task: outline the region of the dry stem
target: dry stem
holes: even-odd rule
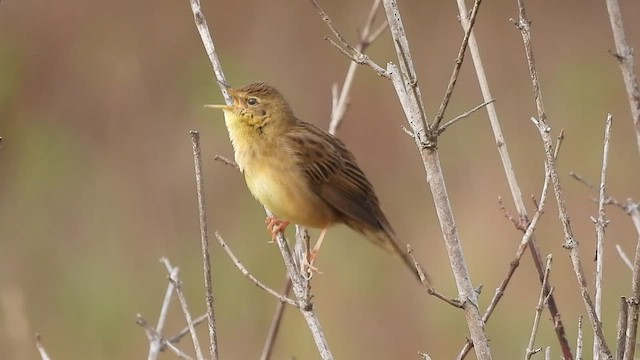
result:
[[[616,352],[616,359],[620,360],[624,358],[626,337],[626,333],[628,316],[628,305],[626,297],[620,297],[620,307],[618,319],[617,323],[616,340],[617,349]]]
[[[190,131],[193,151],[196,185],[198,207],[199,215],[201,244],[203,259],[203,265],[204,281],[206,293],[206,306],[208,318],[209,348],[210,356],[212,360],[216,360],[219,358],[218,351],[216,325],[216,321],[214,309],[214,301],[211,274],[211,268],[207,227],[207,215],[205,202],[204,185],[204,181],[202,175],[202,159],[198,131]]]
[[[608,162],[609,149],[612,121],[612,115],[608,114],[605,127],[603,158],[599,191],[598,216],[595,222],[597,240],[596,253],[595,295],[595,311],[598,318],[601,319],[601,314],[603,287],[604,236],[605,230],[607,223],[605,219],[606,179],[606,173]],[[597,337],[594,340],[594,347],[593,352],[595,360],[599,358],[597,349],[601,346]]]
[[[553,290],[553,287],[548,294],[546,293],[546,289],[550,271],[552,256],[548,255],[546,260],[546,264],[545,271],[542,284],[534,318],[534,322],[525,355],[525,360],[529,360],[533,354],[540,352],[541,348],[535,349],[533,348],[539,325],[540,318],[544,309],[548,296]]]
[[[616,53],[614,54],[619,63],[628,97],[633,123],[636,131],[637,145],[640,152],[640,90],[634,69],[634,56],[633,49],[628,45],[624,29],[621,12],[619,6],[618,0],[606,0],[607,8],[609,13],[609,17],[616,47]]]
[[[50,358],[47,353],[41,341],[41,337],[40,334],[36,334],[35,339],[36,347],[39,353],[42,360],[50,360]]]

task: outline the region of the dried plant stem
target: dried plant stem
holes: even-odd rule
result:
[[[583,319],[582,315],[579,315],[578,318],[577,341],[576,339],[576,359],[581,360],[582,360],[583,356]]]
[[[188,355],[176,347],[172,342],[164,340],[160,334],[156,330],[149,326],[145,319],[139,314],[137,316],[136,323],[144,329],[148,339],[152,343],[159,343],[164,348],[168,348],[174,352],[178,358],[185,360],[192,360],[192,358]],[[186,333],[190,333],[188,329],[187,329]]]
[[[483,323],[486,324],[502,297],[515,272],[519,265],[522,256],[533,236],[536,227],[540,218],[544,212],[549,186],[550,178],[550,174],[548,166],[545,166],[545,178],[537,210],[525,231],[520,244],[517,250],[514,258],[510,263],[509,268],[505,277],[502,281],[500,285],[496,290],[493,297],[482,318]],[[456,359],[463,359],[471,349],[473,347],[473,343],[468,339],[463,348]],[[549,289],[547,294],[551,294]],[[559,149],[558,145],[555,149]]]
[[[35,339],[35,341],[36,347],[39,353],[42,360],[50,360],[50,358],[47,353],[42,343],[40,334],[36,334]]]
[[[481,0],[475,0],[468,22],[468,27],[466,27],[463,39],[455,63],[452,75],[451,76],[444,96],[437,113],[435,116],[432,128],[436,130],[440,128],[440,125],[454,90],[468,45],[470,36],[477,16]]]
[[[212,360],[216,360],[219,358],[218,351],[216,325],[216,321],[214,309],[214,300],[211,273],[211,268],[208,236],[207,227],[207,215],[205,202],[204,185],[204,181],[202,175],[202,159],[198,131],[190,131],[193,151],[196,185],[200,227],[201,244],[203,259],[203,265],[204,281],[206,293],[206,306],[208,318],[209,348],[210,356]]]
[[[526,223],[529,218],[520,186],[517,180],[511,159],[508,150],[507,144],[503,134],[496,109],[494,103],[489,103],[486,107],[492,129],[497,147],[517,213],[521,221]],[[484,68],[478,45],[473,32],[471,32],[469,39],[469,49],[474,65],[478,81],[484,101],[488,102],[493,99]],[[566,337],[564,326],[557,306],[553,294],[549,297],[548,304],[548,308],[551,314],[554,325],[554,329],[562,350],[562,354],[565,360],[572,360],[573,356],[571,352],[571,348]],[[544,263],[534,235],[529,242],[529,248],[534,264],[539,275],[539,280],[542,281],[544,270]],[[456,0],[458,7],[462,26],[464,30],[469,28],[468,11],[465,0]]]
[[[352,61],[350,64],[340,91],[333,97],[331,119],[328,132],[335,135],[335,134],[345,115],[348,108],[349,100],[349,96],[358,66],[357,62]],[[389,25],[385,20],[372,34],[371,29],[382,0],[374,0],[368,16],[362,31],[359,36],[359,40],[355,48],[360,53],[364,53],[371,43],[376,40],[381,33]]]
[[[534,348],[535,340],[537,333],[539,325],[540,318],[544,309],[545,304],[549,294],[545,292],[549,276],[552,258],[552,256],[548,255],[546,260],[546,264],[545,271],[538,301],[534,318],[534,321],[525,356],[525,360],[529,360],[533,354],[540,352],[541,350],[540,348],[536,349]]]
[[[168,312],[169,307],[174,290],[173,284],[169,281],[161,309],[157,324],[154,330],[157,334],[162,334],[162,333]],[[165,346],[163,341],[159,337],[155,339],[150,339],[149,347],[149,351],[147,360],[154,360],[158,357],[160,352],[163,348]],[[178,268],[173,268],[176,277],[177,276]],[[174,276],[172,273],[171,276]]]
[[[616,360],[623,360],[625,351],[626,334],[628,315],[628,305],[626,297],[620,297],[620,306],[618,319],[617,323],[616,340],[616,346],[617,344],[616,353]]]
[[[264,346],[259,360],[270,360],[276,340],[281,326],[282,320],[286,307],[284,302],[280,301],[277,306],[276,312],[274,314]],[[291,280],[287,277],[283,292],[284,296],[288,296],[291,290],[292,284]]]
[[[616,48],[615,56],[619,63],[628,97],[633,123],[635,128],[638,148],[640,152],[640,89],[638,85],[637,78],[634,69],[634,55],[633,50],[627,42],[623,24],[622,16],[619,5],[618,0],[606,0],[607,7],[608,11]]]
[[[224,249],[235,265],[245,277],[249,278],[254,284],[264,290],[271,295],[275,297],[282,303],[288,304],[297,308],[298,304],[293,300],[289,299],[286,295],[281,294],[272,289],[261,282],[246,269],[231,250],[222,237],[216,231],[215,235],[219,242],[222,248]]]
[[[574,236],[560,183],[553,151],[552,141],[549,134],[551,128],[547,125],[546,117],[532,45],[531,39],[530,22],[526,16],[526,11],[522,0],[518,0],[519,18],[516,24],[522,36],[532,84],[534,97],[538,114],[538,119],[531,119],[538,129],[543,141],[543,145],[547,159],[547,163],[551,171],[551,179],[558,206],[559,214],[565,237],[564,247],[569,250],[575,274],[579,284],[582,298],[586,308],[594,333],[600,343],[599,352],[606,359],[613,358],[606,343],[602,329],[601,323],[595,311],[594,304],[588,291],[588,287],[578,250],[578,243]]]
[[[632,285],[632,295],[627,299],[628,307],[628,316],[626,334],[626,338],[624,358],[626,360],[633,360],[635,353],[640,301],[640,238],[638,238],[633,266]]]
[[[603,272],[604,250],[604,236],[607,223],[605,219],[606,182],[606,172],[608,164],[609,147],[611,134],[612,117],[609,113],[606,120],[605,128],[603,157],[600,184],[599,190],[598,213],[597,219],[595,222],[597,242],[596,249],[596,263],[595,286],[595,311],[598,318],[601,319],[601,314],[603,287]],[[594,340],[594,347],[593,352],[595,360],[599,359],[598,349],[601,345],[597,336]]]

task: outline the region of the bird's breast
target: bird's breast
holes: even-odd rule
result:
[[[309,186],[305,175],[296,167],[295,159],[289,158],[287,154],[283,152],[278,154],[263,154],[247,162],[244,171],[245,179],[248,187],[253,196],[279,218],[285,220],[308,227],[323,228],[333,222],[333,211]]]

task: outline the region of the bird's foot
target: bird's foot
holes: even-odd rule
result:
[[[319,271],[319,269],[313,265],[316,259],[317,255],[317,251],[311,251],[305,258],[302,264],[301,269],[301,273],[305,276],[307,280],[310,280],[313,276],[315,274],[323,274],[323,272]]]
[[[268,243],[272,243],[276,241],[277,233],[285,231],[286,227],[290,224],[288,221],[279,220],[273,216],[269,216],[265,219],[265,223],[267,224],[267,230],[270,232],[272,237],[270,242]]]

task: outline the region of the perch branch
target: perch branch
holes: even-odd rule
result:
[[[320,356],[324,360],[329,360],[333,358],[319,321],[313,309],[308,288],[308,281],[302,273],[297,268],[287,242],[282,232],[278,232],[276,236],[276,242],[283,258],[288,274],[293,284],[293,290],[302,314],[311,332]],[[232,100],[227,91],[227,83],[209,31],[204,16],[201,11],[199,0],[190,0],[192,11],[194,15],[195,23],[206,51],[212,64],[216,79],[222,93],[225,99],[226,104],[230,105]],[[268,216],[272,214],[265,207],[265,211]]]

